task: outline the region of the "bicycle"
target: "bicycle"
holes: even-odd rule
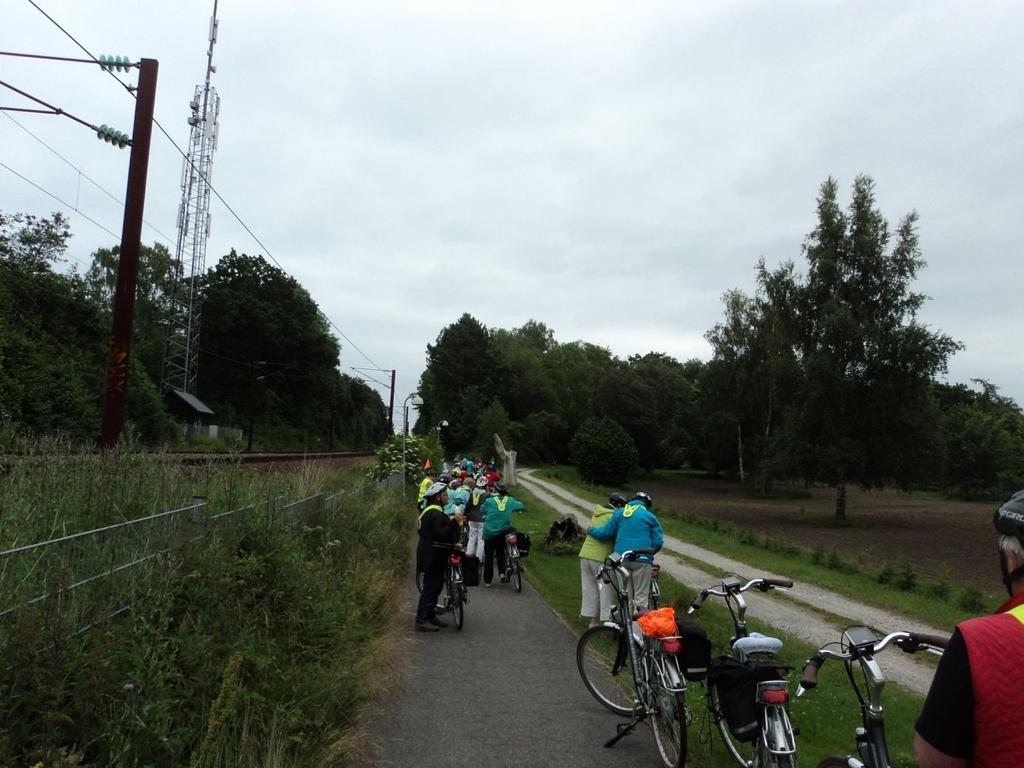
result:
[[[518,546],[518,536],[516,532],[512,532],[505,535],[505,573],[506,577],[512,580],[517,593],[521,593],[522,589],[522,575],[523,567],[521,561],[521,557]]]
[[[744,584],[736,575],[727,575],[718,586],[703,589],[691,603],[687,614],[694,614],[709,596],[723,597],[730,613],[735,633],[729,642],[732,656],[720,660],[709,670],[707,684],[707,706],[727,750],[742,768],[793,768],[797,765],[795,734],[788,713],[789,689],[784,677],[788,668],[780,666],[773,661],[783,645],[781,640],[748,631],[745,619],[746,604],[741,594],[753,588],[762,592],[793,587],[792,580],[756,578]],[[752,744],[749,757],[743,754],[736,742]]]
[[[927,634],[897,631],[880,638],[873,630],[862,626],[851,626],[843,632],[840,640],[819,649],[805,665],[796,695],[801,698],[806,691],[816,687],[818,671],[827,658],[836,659],[844,662],[847,674],[859,701],[863,725],[854,731],[859,758],[852,756],[830,756],[820,762],[817,768],[892,768],[884,728],[884,719],[881,696],[885,683],[885,678],[874,656],[892,644],[909,654],[922,650],[941,655],[950,639]],[[867,690],[867,699],[857,682],[853,667],[855,663],[860,666]],[[842,649],[838,652],[831,649],[834,644]]]
[[[444,590],[443,613],[451,612],[457,630],[462,630],[464,623],[464,607],[468,600],[468,595],[463,576],[462,565],[462,552],[455,552],[449,556],[444,578]]]
[[[647,638],[634,620],[630,591],[631,573],[622,563],[634,561],[638,555],[654,554],[654,550],[642,549],[623,553],[621,557],[610,556],[600,568],[598,577],[603,587],[615,587],[618,605],[612,608],[612,620],[587,629],[580,638],[577,647],[577,666],[584,684],[597,701],[614,713],[632,717],[631,722],[617,725],[617,734],[603,745],[610,748],[634,729],[639,723],[649,719],[660,755],[666,768],[683,768],[687,755],[687,725],[691,717],[685,702],[686,681],[678,656],[683,651],[682,638],[678,636]]]

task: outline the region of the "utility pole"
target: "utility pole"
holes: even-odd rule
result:
[[[113,315],[113,330],[107,369],[107,377],[100,443],[100,448],[113,448],[118,443],[124,424],[125,389],[130,350],[141,238],[158,69],[158,60],[142,58],[140,68],[133,130]]]
[[[387,437],[390,438],[394,433],[394,402],[396,378],[396,369],[391,369],[390,394],[388,412]]]
[[[250,382],[249,401],[247,453],[252,453],[253,447],[253,436],[255,407],[256,385],[257,379],[255,373],[255,365],[251,360],[249,366]]]

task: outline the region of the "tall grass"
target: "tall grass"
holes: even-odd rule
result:
[[[210,515],[255,503],[249,510],[202,524],[201,534],[162,539],[150,530],[147,545],[169,540],[168,550],[142,567],[97,581],[82,599],[85,610],[69,610],[63,597],[54,597],[0,619],[0,765],[85,766],[301,766],[346,764],[336,745],[345,742],[362,706],[377,693],[377,682],[391,664],[385,649],[394,645],[396,595],[408,556],[409,519],[392,493],[376,492],[351,496],[335,509],[313,503],[284,514],[276,499],[292,500],[350,485],[354,477],[311,465],[285,473],[256,472],[238,465],[185,468],[126,448],[105,456],[76,453],[71,446],[51,442],[45,446],[24,444],[0,458],[0,539],[8,546],[142,516],[207,495]],[[49,584],[67,584],[83,565],[72,557],[46,576]],[[75,636],[84,615],[101,620],[127,599],[130,609]],[[123,545],[108,542],[110,563],[125,555]],[[102,547],[86,554],[101,557]]]

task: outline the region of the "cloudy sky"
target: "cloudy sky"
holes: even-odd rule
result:
[[[547,323],[562,341],[585,338],[622,356],[656,349],[682,359],[710,354],[702,334],[721,317],[721,294],[734,287],[752,289],[755,263],[801,259],[801,243],[813,227],[817,187],[830,174],[847,190],[858,172],[875,177],[880,206],[891,222],[916,208],[926,266],[916,287],[931,297],[922,318],[967,345],[951,362],[949,379],[987,378],[1024,403],[1021,212],[1024,208],[1024,4],[1017,2],[554,2],[304,2],[221,0],[214,83],[224,103],[212,182],[231,206],[358,347],[382,368],[398,368],[399,398],[415,389],[428,342],[466,310],[490,326],[514,327],[533,317]],[[187,143],[187,104],[204,73],[211,0],[36,0],[92,52],[160,60],[157,118],[182,147]],[[131,131],[133,102],[113,80],[90,66],[0,58],[0,78],[90,121]],[[119,234],[120,207],[6,116],[0,114],[0,161]],[[14,114],[15,119],[109,191],[122,196],[128,158],[66,118]],[[182,160],[168,141],[154,133],[144,235],[147,242],[174,238]],[[76,57],[79,49],[26,0],[2,0],[0,49]],[[45,214],[62,206],[0,167],[0,210]],[[208,265],[231,249],[262,251],[215,199]],[[72,258],[86,262],[94,248],[112,244],[110,235],[72,212]],[[371,365],[344,342],[343,366]],[[9,91],[0,106],[25,104]]]

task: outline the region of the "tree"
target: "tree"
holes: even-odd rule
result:
[[[139,255],[139,268],[134,309],[132,357],[138,359],[152,380],[160,383],[166,337],[170,318],[174,276],[174,257],[164,245],[157,243],[152,246],[141,245]],[[98,249],[92,256],[92,264],[84,277],[93,300],[109,314],[113,304],[121,246]]]
[[[923,474],[927,461],[924,434],[928,424],[919,416],[926,412],[930,380],[944,370],[949,356],[960,346],[947,335],[931,331],[915,318],[926,297],[911,290],[911,284],[923,263],[918,243],[915,212],[904,217],[893,235],[876,205],[873,180],[859,175],[853,185],[852,201],[847,213],[841,211],[837,200],[838,184],[831,177],[822,185],[818,202],[818,225],[804,243],[809,272],[801,285],[792,277],[784,291],[795,299],[795,347],[802,364],[802,381],[795,427],[801,446],[801,462],[805,477],[830,483],[836,490],[836,517],[846,516],[846,484],[854,482],[869,488],[894,480],[905,483]]]
[[[52,268],[63,261],[70,230],[61,214],[41,219],[29,215],[0,216],[0,408],[17,423],[34,431],[58,431],[90,443],[98,435],[101,412],[110,329],[110,308],[75,271],[61,275]],[[171,438],[175,430],[160,397],[157,386],[134,354],[130,361],[126,392],[126,418],[142,440],[152,443]]]
[[[199,371],[199,394],[224,423],[247,425],[251,399],[257,422],[263,426],[262,434],[282,447],[312,448],[329,442],[332,420],[337,425],[339,413],[331,414],[343,382],[337,369],[340,347],[310,294],[295,280],[259,256],[239,254],[233,250],[203,277],[204,319]],[[355,433],[352,439],[359,443],[363,435]]]
[[[615,420],[608,418],[592,418],[584,423],[573,438],[571,446],[572,458],[582,477],[589,482],[610,485],[618,485],[626,482],[632,470],[637,466],[638,460],[637,450],[629,434]]]
[[[427,365],[420,382],[419,392],[424,401],[416,427],[417,432],[423,434],[442,420],[449,421],[449,426],[442,435],[445,449],[450,452],[470,451],[476,441],[479,414],[494,400],[495,394],[496,363],[487,329],[478,321],[467,313],[440,332],[434,344],[427,346]]]

